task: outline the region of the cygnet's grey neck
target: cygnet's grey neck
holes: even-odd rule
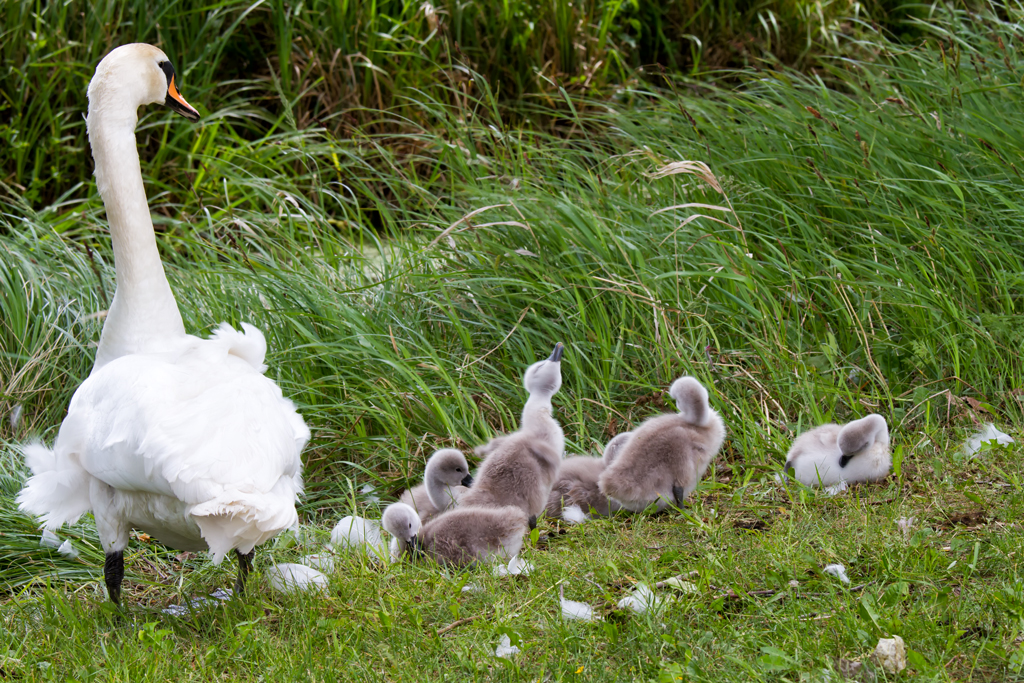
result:
[[[531,394],[523,409],[520,431],[535,438],[550,442],[560,453],[564,447],[564,439],[562,429],[558,423],[552,416],[552,405],[549,397]]]
[[[117,286],[113,301],[106,317],[95,364],[97,368],[119,356],[151,350],[163,340],[184,335],[184,326],[161,262],[144,187],[134,131],[138,114],[130,102],[116,98],[118,93],[99,93],[92,91],[87,126],[96,168],[97,187],[103,199],[110,227],[116,272]]]
[[[428,496],[431,502],[438,511],[444,511],[450,508],[455,502],[455,497],[451,487],[433,476],[427,476],[425,482]]]

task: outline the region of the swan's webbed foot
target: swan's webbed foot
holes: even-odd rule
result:
[[[255,550],[254,548],[247,553],[242,553],[236,549],[235,552],[238,559],[239,569],[234,588],[235,595],[239,596],[243,596],[245,592],[245,584],[248,576],[252,569]]]
[[[109,598],[116,606],[121,607],[121,586],[124,575],[124,562],[123,551],[115,551],[106,554],[104,566],[104,576]]]

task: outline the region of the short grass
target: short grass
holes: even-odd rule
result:
[[[1021,476],[1016,447],[965,460],[958,450],[967,432],[987,419],[1020,436],[1022,240],[1020,40],[1013,5],[978,14],[935,9],[932,21],[912,27],[927,40],[908,48],[878,35],[843,46],[843,55],[808,77],[785,69],[735,72],[723,80],[666,79],[663,88],[630,80],[605,100],[557,89],[508,116],[486,79],[474,75],[474,86],[402,91],[404,109],[376,110],[343,137],[288,115],[288,101],[246,100],[247,81],[204,85],[238,96],[194,101],[205,116],[198,126],[150,109],[139,126],[146,178],[167,269],[189,330],[203,333],[222,320],[252,322],[268,333],[271,374],[296,401],[313,430],[302,515],[310,530],[295,547],[286,537],[260,553],[260,565],[296,558],[342,514],[366,509],[366,483],[387,500],[418,477],[428,453],[441,446],[469,447],[514,425],[523,399],[520,372],[559,341],[566,343],[563,387],[555,402],[570,452],[594,452],[608,437],[667,407],[663,389],[684,371],[706,383],[731,432],[725,449],[685,514],[625,517],[561,532],[546,522],[547,545],[527,551],[537,573],[514,581],[471,574],[488,592],[464,596],[456,579],[430,567],[349,565],[333,577],[328,597],[280,598],[259,584],[249,600],[181,621],[156,609],[230,583],[230,571],[138,541],[131,544],[129,615],[118,620],[100,605],[100,556],[89,520],[67,531],[82,554],[72,562],[38,546],[38,531],[12,504],[25,473],[13,445],[32,437],[53,440],[71,394],[88,371],[114,278],[101,203],[88,181],[41,205],[22,187],[5,187],[0,229],[0,432],[0,580],[5,586],[3,672],[23,678],[287,679],[491,677],[608,680],[821,680],[837,660],[863,657],[881,634],[900,633],[913,651],[912,667],[923,680],[1004,680],[1018,673],[1023,592],[1017,567]],[[888,416],[900,467],[889,481],[834,498],[781,490],[772,479],[794,434],[816,422],[860,416],[871,410]],[[699,589],[649,619],[607,613],[628,585],[694,571]],[[603,625],[561,624],[554,595],[560,581],[569,597],[603,607]],[[503,628],[522,638],[524,651],[510,665],[488,657]],[[832,561],[845,563],[858,590],[848,592],[819,570]],[[918,519],[909,538],[895,527],[901,516]],[[437,637],[435,631],[468,616],[479,617]]]

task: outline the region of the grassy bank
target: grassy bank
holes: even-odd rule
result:
[[[471,446],[517,422],[522,368],[564,341],[564,385],[555,402],[570,452],[585,452],[665,406],[663,390],[679,373],[693,373],[707,385],[731,432],[726,448],[686,515],[618,520],[551,537],[547,551],[530,551],[539,571],[527,580],[488,583],[487,597],[465,596],[435,569],[349,567],[333,579],[330,599],[289,602],[262,591],[251,603],[182,623],[145,610],[171,600],[168,583],[187,596],[226,582],[226,570],[133,543],[137,611],[128,624],[108,623],[83,575],[98,576],[99,559],[88,523],[75,531],[84,557],[72,563],[37,547],[33,524],[13,512],[11,501],[23,474],[12,448],[4,453],[0,577],[13,588],[2,614],[19,675],[88,678],[97,661],[93,641],[106,632],[106,672],[205,677],[228,667],[237,678],[323,678],[346,661],[372,679],[403,680],[428,669],[483,677],[490,667],[508,677],[592,678],[815,678],[837,658],[861,657],[883,632],[900,632],[918,655],[913,668],[937,680],[1002,680],[1018,667],[1020,477],[1014,449],[967,461],[957,452],[964,435],[978,420],[994,420],[1013,434],[1020,423],[1020,341],[1022,135],[1013,122],[1021,104],[1018,30],[993,14],[939,13],[912,50],[876,38],[848,48],[865,58],[828,62],[818,79],[783,70],[740,71],[721,82],[674,79],[663,89],[635,83],[604,100],[561,90],[521,111],[539,127],[507,119],[486,79],[406,93],[400,110],[377,111],[343,139],[318,126],[298,126],[293,112],[244,95],[207,110],[201,80],[190,75],[185,93],[206,115],[198,126],[149,110],[140,126],[149,192],[168,272],[189,330],[202,333],[221,320],[253,322],[268,333],[271,369],[313,428],[304,519],[322,529],[346,510],[367,504],[357,489],[372,482],[387,499],[417,476],[427,455],[440,445]],[[54,437],[70,395],[88,370],[114,280],[101,203],[88,181],[44,206],[14,188],[5,195],[1,247],[3,415],[22,405],[20,422],[0,425],[4,442]],[[900,476],[839,499],[784,494],[771,480],[794,433],[817,421],[856,417],[875,410],[890,418]],[[589,627],[560,625],[553,586],[565,579],[567,596],[607,606],[629,584],[691,571],[700,590],[663,615]],[[525,637],[520,673],[484,656],[501,627]],[[832,560],[846,563],[859,590],[848,594],[816,570]],[[261,560],[293,558],[300,550],[282,541]],[[768,597],[721,597],[728,589],[783,591]],[[480,618],[439,638],[431,630],[468,616]],[[894,520],[912,515],[918,529],[904,539]],[[73,578],[42,589],[40,576]],[[52,642],[71,643],[53,657]],[[253,138],[253,120],[268,134]]]

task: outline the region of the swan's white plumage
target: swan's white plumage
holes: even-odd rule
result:
[[[89,87],[88,131],[97,165],[97,181],[110,223],[118,287],[104,325],[93,371],[75,393],[52,450],[35,443],[22,448],[32,475],[17,498],[20,508],[41,518],[46,528],[56,528],[92,510],[105,552],[123,550],[131,528],[141,529],[168,545],[185,550],[209,549],[216,563],[233,547],[244,553],[287,528],[298,526],[295,501],[302,488],[300,452],[311,435],[304,422],[274,382],[263,375],[266,341],[261,331],[243,322],[241,332],[223,322],[208,340],[185,334],[178,309],[163,272],[142,183],[134,135],[138,106],[164,101],[168,85],[160,65],[167,57],[153,46],[135,44],[114,49],[99,65]]]
[[[25,448],[26,460],[34,474],[18,498],[22,508],[40,516],[48,529],[73,521],[94,507],[89,484],[93,478],[114,490],[104,511],[176,548],[196,550],[208,547],[216,562],[234,547],[245,553],[298,521],[294,503],[302,488],[300,451],[309,437],[309,430],[276,384],[261,374],[262,356],[252,351],[266,346],[259,331],[248,325],[244,334],[221,327],[209,341],[186,335],[175,348],[158,354],[134,354],[117,358],[93,373],[76,391],[52,452],[38,444]],[[118,550],[118,538],[104,539],[105,551]],[[110,534],[120,538],[128,532],[116,524]]]

